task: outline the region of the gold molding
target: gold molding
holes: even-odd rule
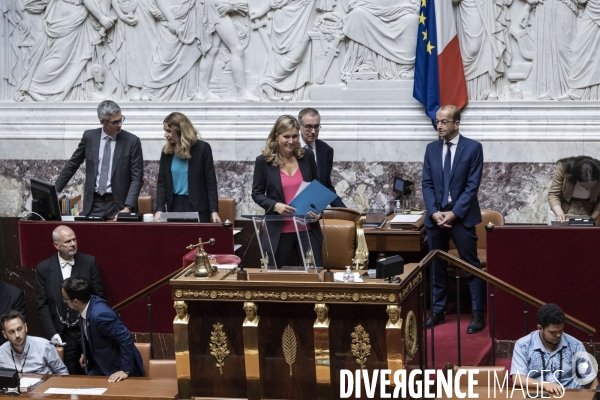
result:
[[[191,398],[191,371],[189,349],[189,344],[188,327],[190,316],[188,312],[188,306],[186,302],[182,301],[175,301],[173,306],[176,311],[176,315],[173,322],[174,344],[176,364],[176,372],[179,396],[183,399]]]
[[[398,301],[400,302],[421,282],[422,278],[422,272],[419,272],[416,277],[411,280],[408,285],[404,287],[402,291],[400,292]]]
[[[227,347],[227,336],[223,329],[223,325],[218,322],[212,326],[214,329],[211,333],[210,342],[210,354],[217,360],[216,367],[220,370],[220,374],[223,375],[223,367],[225,364],[224,359],[231,354]]]
[[[292,375],[292,365],[296,362],[297,346],[297,342],[296,337],[293,330],[289,324],[284,331],[282,338],[282,346],[285,359],[290,368],[290,378]]]
[[[369,252],[364,232],[364,224],[366,221],[366,215],[360,215],[355,222],[356,226],[356,235],[357,247],[355,251],[355,256],[352,260],[353,270],[364,270],[368,264],[369,256]]]
[[[386,344],[388,369],[391,370],[390,376],[394,375],[396,371],[404,369],[404,341],[402,329],[403,320],[400,318],[401,312],[401,308],[396,305],[388,305],[386,311],[389,317],[386,327]]]
[[[351,347],[352,355],[356,358],[356,362],[360,365],[361,369],[364,369],[371,349],[369,334],[365,330],[360,324],[354,328],[354,332],[351,333],[352,342]]]
[[[312,291],[302,292],[274,291],[268,291],[234,290],[230,291],[222,290],[178,290],[174,292],[176,298],[196,299],[247,300],[288,301],[286,300],[313,302],[316,301],[339,302],[346,302],[387,304],[396,302],[399,295],[392,293],[358,293],[354,292],[350,293],[346,292],[337,293],[329,292],[316,292]]]
[[[329,331],[330,319],[328,316],[328,306],[323,303],[316,303],[314,309],[317,316],[313,326],[314,342],[315,367],[317,390],[317,400],[329,400],[332,398],[331,383],[331,375],[330,344]]]
[[[248,400],[259,400],[263,398],[262,391],[263,387],[259,343],[259,328],[260,316],[258,316],[258,306],[252,302],[244,302],[243,307],[246,317],[242,325],[243,334],[245,370],[247,387],[247,396]]]
[[[406,323],[404,335],[405,347],[406,352],[405,355],[405,362],[410,362],[418,350],[418,333],[417,320],[415,315],[412,310],[408,312],[406,319]]]

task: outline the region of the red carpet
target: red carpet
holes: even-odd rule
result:
[[[467,335],[466,330],[471,320],[471,314],[461,314],[460,322],[461,338],[461,365],[468,366],[487,365],[491,365],[491,354],[492,344],[488,325],[482,332],[475,334]],[[446,323],[435,326],[435,347],[434,360],[436,369],[441,369],[447,364],[458,364],[457,335],[457,325],[456,314],[450,314],[445,317]],[[428,360],[427,365],[431,369],[431,330],[427,330],[427,338],[428,342],[427,353]]]

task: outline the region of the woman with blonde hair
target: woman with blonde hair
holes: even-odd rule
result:
[[[218,213],[218,195],[216,179],[211,147],[208,143],[199,139],[198,132],[190,121],[183,113],[173,112],[167,116],[163,122],[164,136],[167,142],[164,146],[161,153],[157,188],[157,205],[154,220],[159,222],[163,211],[174,212],[198,212],[200,222],[210,222],[212,216],[213,222],[221,222]]]
[[[252,200],[264,209],[267,215],[295,215],[295,209],[287,204],[291,202],[303,181],[310,182],[318,178],[314,153],[309,149],[303,149],[299,142],[299,123],[294,117],[287,115],[282,115],[276,121],[266,141],[266,145],[261,155],[256,158],[253,180]],[[271,242],[275,260],[277,267],[296,265],[296,260],[293,250],[299,251],[298,239],[293,221],[269,221],[269,235]],[[322,254],[321,250],[322,238],[319,221],[307,225],[314,259],[316,266],[322,266]],[[310,217],[319,218],[316,214],[309,212]]]

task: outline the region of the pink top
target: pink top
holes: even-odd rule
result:
[[[303,181],[303,178],[299,167],[296,172],[291,177],[286,174],[280,170],[280,175],[285,201],[288,205],[293,199],[301,185]],[[296,232],[294,225],[294,222],[292,220],[283,222],[282,233],[289,233]],[[307,227],[310,229],[310,226]]]

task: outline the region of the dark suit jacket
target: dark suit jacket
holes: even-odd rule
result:
[[[316,154],[318,162],[317,168],[318,170],[318,181],[335,193],[336,192],[331,180],[331,173],[333,164],[334,150],[324,141],[317,139],[315,142]],[[331,203],[331,207],[346,207],[339,196]]]
[[[143,362],[140,354],[135,346],[131,334],[107,302],[102,298],[92,295],[86,313],[86,323],[89,340],[85,338],[84,327],[81,325],[82,337],[82,346],[86,360],[85,369],[87,375],[100,375],[109,376],[118,371],[128,372],[132,376],[144,376]],[[82,318],[80,324],[84,323]]]
[[[20,289],[14,286],[1,281],[0,282],[0,316],[7,312],[11,310],[16,310],[22,313],[22,314],[26,319],[24,292]],[[6,340],[3,335],[0,335],[0,345],[6,342]]]
[[[454,206],[452,210],[457,217],[461,219],[463,224],[468,227],[474,226],[482,221],[477,195],[483,171],[483,151],[480,143],[460,135],[452,165],[449,189]],[[424,223],[427,227],[431,228],[437,224],[431,219],[432,214],[441,209],[443,190],[443,178],[442,151],[444,144],[444,140],[438,140],[427,145],[424,162],[422,184],[423,196],[426,208],[426,215]]]
[[[190,149],[191,158],[188,165],[188,199],[194,206],[196,211],[218,212],[218,195],[216,177],[213,161],[212,153],[210,145],[206,142],[198,140]],[[156,211],[165,211],[165,202],[167,211],[171,211],[173,200],[174,189],[171,168],[174,155],[161,154],[157,187],[157,204]]]
[[[265,156],[261,155],[256,158],[253,178],[252,197],[253,201],[265,210],[267,215],[278,215],[274,210],[276,203],[282,203],[287,204],[284,196],[281,180],[279,167],[274,166],[270,163],[266,163]],[[305,156],[297,161],[304,181],[310,182],[317,178],[317,170],[314,155],[311,149],[305,150]],[[268,229],[273,251],[276,252],[277,247],[282,228],[282,223],[271,222]],[[319,244],[322,243],[322,235],[319,222],[309,224]]]
[[[122,130],[117,136],[115,146],[111,174],[111,184],[113,199],[119,211],[128,206],[134,211],[137,207],[138,197],[143,184],[143,158],[141,144],[138,137],[126,131]],[[69,181],[84,161],[86,168],[86,178],[85,182],[83,215],[88,215],[92,208],[96,180],[99,170],[99,153],[102,128],[85,131],[77,148],[63,169],[55,184],[57,192],[62,192]]]
[[[57,253],[51,257],[43,261],[36,266],[36,300],[38,308],[38,312],[46,338],[49,340],[57,333],[62,334],[65,325],[60,322],[60,318],[66,318],[63,314],[63,300],[61,292],[62,278],[62,274]],[[74,257],[75,264],[72,269],[71,276],[77,276],[85,278],[91,283],[92,289],[92,293],[97,296],[104,297],[104,290],[100,274],[95,257],[81,253],[76,253]]]

